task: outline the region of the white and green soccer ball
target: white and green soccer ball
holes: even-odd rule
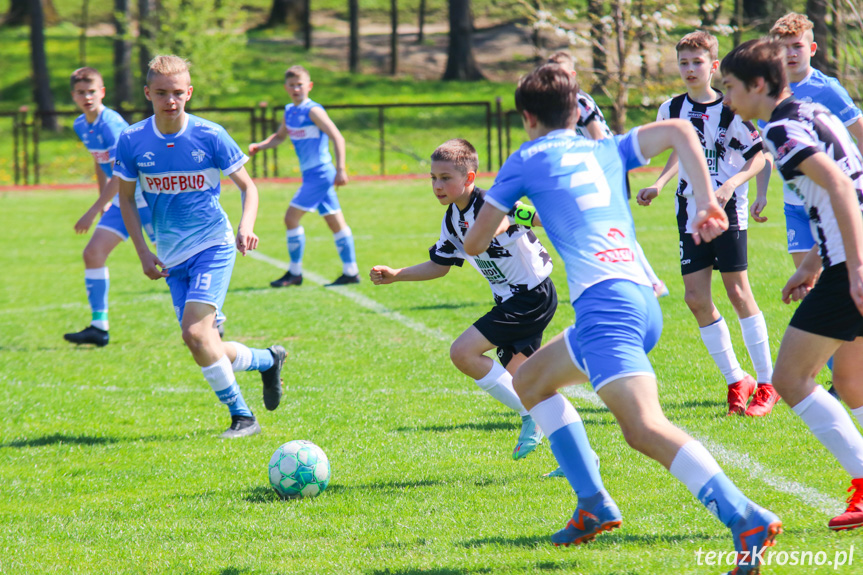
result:
[[[276,449],[269,462],[268,467],[269,480],[274,490],[283,498],[293,498],[314,497],[325,490],[330,480],[330,465],[326,454],[316,445],[310,441],[304,440],[294,440],[280,446]]]

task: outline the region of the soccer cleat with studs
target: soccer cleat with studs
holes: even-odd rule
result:
[[[232,439],[254,435],[261,432],[261,428],[255,417],[241,416],[231,415],[232,422],[230,427],[219,436],[221,439]]]
[[[552,535],[551,540],[555,546],[561,546],[579,545],[594,540],[596,535],[604,531],[610,531],[620,527],[622,523],[622,517],[620,511],[610,497],[606,497],[604,501],[599,504],[590,512],[579,506],[575,510],[572,517],[564,528]]]
[[[512,454],[513,459],[517,460],[525,457],[536,449],[544,437],[542,432],[530,415],[526,415],[522,417],[522,427],[517,442]]]
[[[780,399],[779,395],[771,384],[763,383],[758,385],[753,398],[745,412],[745,415],[751,417],[760,417],[768,415],[772,411],[773,407]]]
[[[744,514],[731,527],[737,557],[736,566],[728,575],[759,575],[764,553],[764,548],[775,546],[775,537],[782,533],[782,523],[775,514],[749,501]]]
[[[267,349],[273,355],[273,365],[268,369],[261,372],[261,376],[263,384],[263,399],[266,409],[272,411],[278,408],[283,393],[282,386],[281,372],[283,367],[286,355],[285,349],[280,345],[274,345]]]
[[[852,479],[851,486],[848,491],[853,493],[847,500],[848,506],[845,512],[831,519],[827,526],[832,530],[837,531],[854,529],[863,526],[863,478]]]
[[[746,411],[749,398],[755,392],[757,385],[755,381],[750,375],[746,374],[742,380],[728,385],[727,399],[728,407],[728,411],[726,415],[744,415]]]
[[[85,344],[94,344],[99,347],[105,347],[109,342],[109,332],[90,325],[82,331],[73,333],[67,333],[63,336],[65,340],[78,345]]]
[[[360,280],[359,275],[351,275],[341,274],[337,279],[330,283],[325,285],[325,287],[338,286],[342,285],[355,284],[359,284]]]
[[[298,286],[302,285],[303,279],[302,274],[295,275],[288,271],[280,278],[270,282],[271,287],[279,287]]]

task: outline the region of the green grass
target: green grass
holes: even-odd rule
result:
[[[278,412],[264,411],[257,375],[239,374],[238,379],[264,430],[259,436],[227,443],[215,438],[227,425],[227,411],[218,403],[182,343],[165,284],[145,279],[131,247],[123,245],[110,258],[112,344],[102,349],[73,348],[61,340],[62,333],[83,328],[88,318],[79,256],[88,238],[73,235],[72,225],[94,196],[83,192],[0,193],[0,263],[6,272],[0,287],[0,470],[4,496],[0,502],[0,574],[233,574],[309,572],[347,574],[576,573],[617,575],[720,572],[694,563],[696,550],[730,550],[728,531],[658,465],[627,448],[611,415],[588,400],[573,398],[602,462],[603,479],[624,513],[624,527],[580,549],[555,549],[547,537],[565,523],[576,502],[565,481],[539,478],[556,465],[546,443],[524,461],[509,459],[518,429],[517,417],[484,395],[448,359],[449,342],[492,305],[487,284],[468,267],[433,282],[374,286],[367,281],[342,291],[324,289],[309,281],[299,288],[272,290],[266,285],[282,271],[258,259],[238,258],[226,304],[228,338],[261,348],[279,342],[288,350],[286,395]],[[662,300],[665,334],[651,357],[657,372],[663,405],[671,420],[726,451],[719,462],[744,492],[782,516],[786,529],[777,550],[847,552],[858,536],[825,529],[830,515],[767,483],[734,454],[745,454],[769,473],[828,495],[833,507],[840,507],[848,477],[783,403],[764,421],[724,417],[724,382],[700,341],[696,326],[683,301],[670,192],[649,208],[633,206],[642,245],[672,294]],[[423,261],[438,234],[442,211],[424,182],[354,183],[339,191],[347,219],[354,231],[361,271],[380,263],[401,267]],[[784,228],[775,181],[766,223],[750,231],[750,274],[756,297],[766,317],[774,356],[792,310],[777,297],[792,267],[784,248]],[[313,440],[327,452],[334,470],[330,488],[314,501],[280,501],[268,487],[266,463],[278,444],[300,438]],[[264,185],[257,228],[261,253],[286,261],[281,213],[295,187]],[[306,270],[329,279],[341,269],[323,220],[308,216]],[[343,296],[345,292],[361,295],[444,335],[434,338]],[[572,321],[562,263],[558,262],[554,278],[562,303],[547,335],[559,332]],[[713,286],[743,367],[752,369],[719,279]],[[229,186],[222,201],[236,223],[240,197]],[[800,574],[801,567],[765,568],[767,574]],[[855,569],[812,568],[805,573],[853,573]],[[656,175],[636,175],[635,190]]]

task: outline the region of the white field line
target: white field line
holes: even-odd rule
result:
[[[332,292],[351,300],[360,306],[394,320],[420,333],[441,341],[451,341],[451,338],[444,334],[439,330],[428,327],[384,306],[379,303],[356,292],[351,289],[340,286],[329,288]],[[290,264],[261,253],[253,251],[247,253],[253,258],[264,262],[286,271]],[[330,282],[315,273],[304,270],[303,277],[319,285],[324,285]]]
[[[832,516],[840,514],[845,510],[845,506],[839,501],[808,486],[783,478],[765,467],[747,454],[741,454],[707,438],[693,433],[679,425],[675,424],[695,439],[702,443],[709,452],[720,462],[725,466],[738,468],[745,471],[753,478],[770,486],[779,491],[795,497],[803,503],[816,510]],[[569,386],[563,390],[565,395],[582,399],[597,407],[606,407],[598,395],[584,386]]]
[[[747,472],[751,477],[799,500],[806,505],[816,510],[832,516],[844,512],[844,507],[841,502],[805,485],[783,478],[765,467],[746,454],[739,453],[713,441],[684,430],[703,444],[723,465],[737,468]],[[365,308],[387,316],[418,332],[448,341],[452,340],[437,330],[432,330],[424,325],[389,309],[374,301],[348,289],[336,289],[337,292]],[[605,406],[600,398],[592,391],[586,389],[582,386],[573,386],[566,389],[568,395],[584,399],[596,406]],[[284,270],[288,269],[287,263],[256,252],[251,252],[252,257],[268,263]],[[319,276],[304,271],[304,277],[309,277],[314,282],[322,285],[327,282]]]

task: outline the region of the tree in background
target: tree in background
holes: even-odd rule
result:
[[[828,0],[807,0],[806,5],[806,9],[807,17],[814,23],[814,39],[820,48],[813,55],[811,63],[812,66],[831,76],[835,76],[838,72],[830,55],[828,38],[830,34],[827,23],[828,5]]]
[[[128,0],[114,0],[113,20],[115,28],[115,34],[113,42],[113,52],[114,84],[111,91],[113,95],[113,104],[116,109],[121,110],[134,101],[132,72],[131,61],[132,45],[129,28],[131,20],[131,14]]]
[[[352,73],[359,73],[359,4],[358,0],[349,0],[349,23],[350,27],[349,46],[349,71]]]
[[[57,117],[53,114],[55,110],[53,97],[50,87],[50,78],[44,40],[44,16],[42,4],[39,0],[33,0],[29,4],[30,35],[32,75],[34,95],[38,110],[42,114],[42,127],[46,129],[57,130]]]
[[[9,26],[20,26],[28,24],[31,13],[32,3],[36,0],[11,0],[9,9],[3,18],[2,23]],[[56,9],[53,4],[52,0],[41,0],[41,8],[43,25],[52,25],[58,22],[59,18]]]
[[[471,10],[470,0],[449,0],[449,42],[447,64],[442,80],[468,80],[472,81],[485,79],[475,59],[473,51],[473,21]]]
[[[149,63],[153,56],[151,51],[154,41],[154,32],[158,27],[158,23],[154,20],[157,14],[155,0],[138,0],[138,24],[139,32],[137,41],[139,72],[139,77],[143,80],[145,79],[149,68]],[[143,84],[139,82],[137,92],[136,101],[142,103],[148,115],[152,114],[153,110],[151,102],[144,97],[143,90],[139,87]]]

